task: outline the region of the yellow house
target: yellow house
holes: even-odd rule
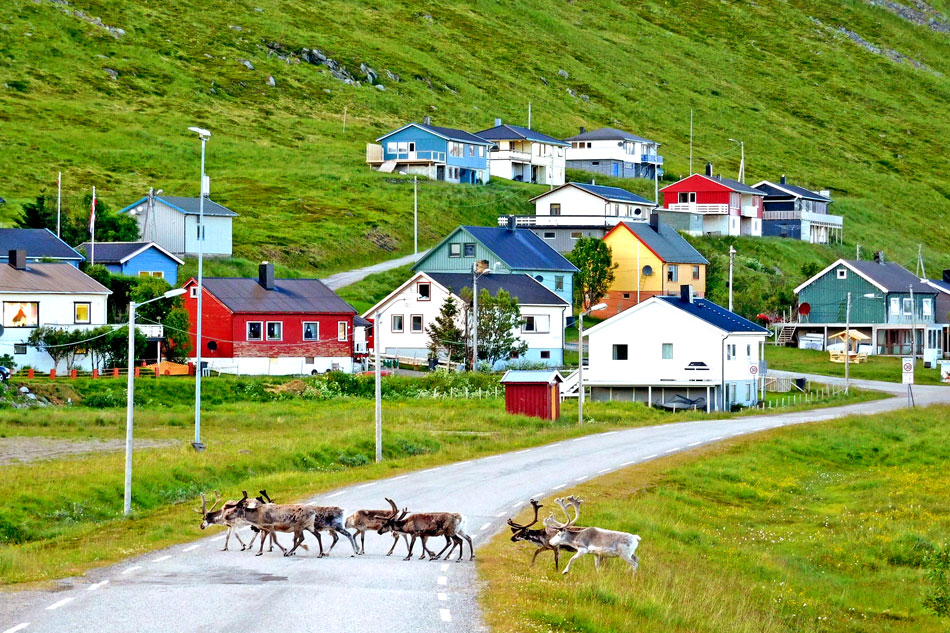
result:
[[[704,297],[705,291],[707,260],[674,229],[660,221],[655,213],[648,222],[620,222],[606,234],[603,240],[611,248],[613,261],[617,264],[614,281],[605,300],[608,306],[606,314],[616,314],[656,295],[679,295],[681,285],[693,285],[694,296]]]

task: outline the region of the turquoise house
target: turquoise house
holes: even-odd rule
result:
[[[428,273],[471,273],[475,270],[489,270],[493,273],[527,274],[560,297],[569,305],[573,305],[573,278],[578,269],[542,239],[529,230],[515,228],[513,218],[509,218],[508,227],[496,227],[460,226],[433,248],[412,269]]]
[[[492,142],[462,130],[431,125],[427,116],[424,123],[410,123],[377,139],[376,144],[367,145],[367,163],[380,171],[389,173],[400,172],[453,183],[484,184],[490,180],[488,153]]]

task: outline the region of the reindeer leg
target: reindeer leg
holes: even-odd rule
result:
[[[595,568],[597,572],[599,572],[601,568],[601,558],[598,554],[594,556],[595,564]]]
[[[445,534],[446,543],[442,550],[432,558],[429,560],[439,560],[443,554],[449,547],[454,541],[448,534]]]
[[[419,560],[425,560],[429,552],[427,545],[427,541],[429,537],[426,535],[421,536],[422,549],[422,553],[419,558]]]
[[[574,561],[588,553],[586,549],[580,548],[577,552],[569,561],[566,567],[561,573],[564,574],[568,573]]]
[[[338,532],[343,534],[349,540],[353,550],[353,554],[351,557],[359,554],[355,538],[352,533],[351,533],[343,527],[335,527],[333,532]],[[334,540],[334,545],[336,542],[336,537]]]
[[[264,539],[263,537],[260,541],[260,547],[259,552],[254,556],[262,556],[263,552],[264,543]],[[262,533],[264,533],[264,530],[262,530]]]
[[[635,554],[631,553],[628,558],[624,558],[625,561],[629,563],[632,567],[635,574],[638,570],[638,566],[639,560]]]
[[[409,550],[407,555],[403,560],[407,561],[412,559],[412,551],[417,537],[413,533],[409,547]]]
[[[268,550],[269,552],[273,552],[273,546],[276,545],[281,551],[283,553],[287,551],[279,542],[276,537],[276,532],[272,531],[264,532],[262,531],[261,535],[262,547],[265,540],[267,540],[267,536],[269,535],[271,544]]]
[[[558,547],[554,547],[553,549],[554,553],[554,557],[555,569],[556,572],[559,571],[559,554],[560,548]]]
[[[399,534],[393,533],[394,540],[392,545],[390,549],[385,556],[390,556],[393,552],[395,548],[399,541]],[[365,551],[365,532],[363,536],[364,549]]]
[[[241,551],[244,551],[247,547],[247,546],[244,542],[240,536],[239,529],[240,528],[235,528],[234,530],[234,534],[237,539],[241,545]]]
[[[318,530],[313,529],[309,531],[315,535],[318,542],[319,550],[319,557],[325,557],[326,554],[324,553],[321,536]]]
[[[337,543],[339,539],[334,530],[332,529],[328,532],[332,538],[332,542],[327,553],[328,557],[332,550]]]
[[[530,562],[529,567],[533,567],[535,563],[537,557],[541,552],[546,550],[547,548],[544,546],[540,546],[542,547],[537,548],[534,553]]]
[[[225,542],[224,546],[221,551],[228,551],[228,546],[229,540],[232,530],[231,526],[228,526],[227,533],[226,532]]]
[[[295,555],[296,550],[303,541],[303,536],[302,532],[295,531],[294,534],[293,543],[291,549],[283,554],[286,558],[287,557]]]
[[[469,536],[465,534],[460,535],[468,542],[470,550],[470,561],[474,561],[475,557],[474,552],[473,542]],[[460,546],[460,559],[463,552],[464,547]]]

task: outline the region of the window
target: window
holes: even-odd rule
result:
[[[847,272],[848,272],[846,268],[840,268],[836,270],[837,274],[837,279],[842,280],[848,279],[847,278]]]
[[[922,301],[922,318],[928,318],[932,316],[932,299],[928,298],[924,298]]]
[[[550,206],[550,215],[557,216],[561,215],[561,203],[551,203]]]
[[[747,349],[746,353],[747,357],[751,358],[751,344],[747,344]]]
[[[74,302],[74,324],[87,324],[91,323],[91,303],[87,302]]]
[[[303,322],[303,341],[319,341],[319,322]]]
[[[564,291],[564,275],[555,275],[555,291]]]
[[[263,339],[263,323],[258,321],[253,321],[251,322],[247,322],[246,327],[246,340],[251,341],[259,341]]]
[[[484,157],[484,153],[485,147],[483,146],[478,146],[478,157]]]
[[[910,317],[913,313],[913,302],[908,296],[903,299],[903,314]]]
[[[543,234],[544,239],[555,239],[557,234],[553,231],[545,231]]]
[[[550,317],[547,315],[528,315],[524,317],[522,328],[522,332],[529,333],[546,333],[550,332]]]
[[[892,316],[900,316],[900,301],[898,297],[891,297],[889,301],[890,306],[889,311]]]
[[[736,356],[736,344],[726,345],[726,360],[733,360]]]
[[[282,322],[276,321],[266,322],[266,339],[269,341],[278,341],[282,340]]]
[[[469,157],[474,157],[476,154],[476,150],[474,145],[468,145],[468,153]]]
[[[348,329],[346,321],[338,321],[338,341],[346,341],[348,337]]]
[[[190,298],[197,298],[198,296],[198,289],[197,285],[193,285],[195,286],[190,287],[189,292],[190,290],[189,294]]]
[[[449,155],[453,157],[464,157],[464,147],[462,143],[452,141],[448,143]]]
[[[543,360],[549,360],[550,358],[550,351],[545,350],[547,351],[541,351],[540,354],[540,358]]]
[[[662,359],[667,360],[673,360],[673,343],[662,343]]]
[[[404,332],[404,319],[403,315],[391,315],[392,323],[391,332]]]
[[[475,243],[464,243],[464,257],[475,257],[476,253],[476,247]]]
[[[411,332],[416,333],[421,333],[423,330],[423,319],[422,315],[411,315]]]
[[[23,327],[32,328],[38,326],[38,302],[22,302],[16,301],[7,302],[3,302],[3,327]]]
[[[630,297],[630,293],[623,293],[623,298],[625,299],[629,299]]]
[[[591,165],[597,166],[601,163],[598,161],[591,161]]]
[[[572,232],[571,233],[571,238],[577,240],[575,239],[579,239],[582,237],[582,233],[579,231],[574,231]]]
[[[164,271],[139,271],[138,276],[139,277],[147,278],[151,277],[164,279]]]
[[[751,395],[752,397],[751,390],[751,384],[746,383],[746,399],[747,401],[751,400]]]
[[[388,153],[392,154],[397,152],[398,146],[396,142],[387,142],[387,153]]]
[[[625,344],[613,344],[613,360],[628,360],[628,346]]]
[[[700,276],[701,270],[699,265],[693,265],[692,268],[692,279],[695,280],[699,280]]]
[[[27,353],[27,344],[14,344],[14,354],[19,355]]]
[[[667,281],[674,282],[678,282],[678,269],[676,265],[669,265],[667,268]]]
[[[427,282],[421,282],[417,284],[418,300],[421,301],[429,301],[431,298],[431,284]]]
[[[449,257],[461,257],[461,243],[449,243]]]
[[[414,152],[415,150],[415,142],[409,142],[408,144],[408,148],[409,152]]]

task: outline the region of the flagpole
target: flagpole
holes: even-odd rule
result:
[[[61,172],[62,171],[58,172],[57,187],[58,192],[57,195],[57,230],[56,233],[59,238],[61,234]]]
[[[91,210],[90,223],[90,267],[95,265],[94,253],[95,243],[94,235],[95,219],[96,197],[96,187],[93,185],[93,193]]]

